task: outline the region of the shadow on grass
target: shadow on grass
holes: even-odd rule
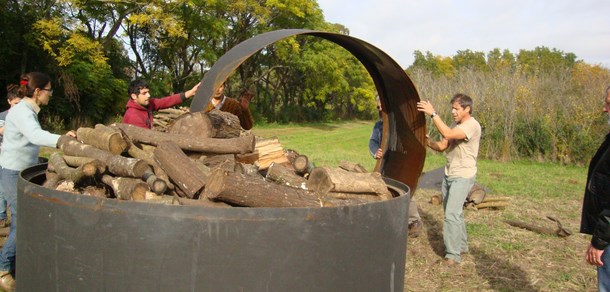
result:
[[[490,255],[477,248],[470,247],[470,254],[472,255],[476,270],[480,277],[490,284],[491,290],[498,291],[539,291],[530,284],[527,273],[517,266],[497,256]],[[444,246],[442,234],[442,227],[443,221],[430,214],[419,209],[420,215],[426,229],[429,243],[434,251],[439,257],[444,258]]]

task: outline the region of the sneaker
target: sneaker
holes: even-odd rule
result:
[[[423,230],[423,225],[421,221],[419,220],[409,224],[408,229],[408,237],[415,238],[416,238],[420,235],[422,228]]]
[[[0,288],[1,288],[8,292],[15,291],[16,283],[15,279],[13,277],[9,271],[0,271]]]

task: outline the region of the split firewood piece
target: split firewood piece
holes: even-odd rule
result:
[[[116,198],[122,200],[144,200],[146,196],[146,192],[149,191],[148,185],[140,179],[124,177],[113,177],[109,175],[102,175],[102,181],[112,189]]]
[[[279,184],[284,185],[295,188],[307,190],[307,180],[304,178],[298,175],[291,169],[279,164],[273,163],[267,168],[266,178]]]
[[[164,180],[160,179],[153,173],[152,169],[149,168],[144,174],[142,178],[148,185],[151,191],[158,195],[160,195],[164,193],[167,189],[167,185]]]
[[[154,152],[155,158],[156,160],[174,182],[179,189],[190,198],[196,198],[206,184],[203,174],[196,165],[180,148],[177,144],[170,141],[161,141],[158,145]]]
[[[346,161],[341,161],[339,165],[339,167],[347,171],[361,173],[367,173],[368,171],[361,165],[357,163]]]
[[[105,163],[97,159],[89,157],[72,156],[68,155],[63,155],[63,158],[67,165],[71,167],[78,167],[87,164],[93,165],[97,168],[97,172],[100,174],[106,173],[107,167]]]
[[[119,128],[134,142],[139,142],[147,144],[156,145],[164,141],[171,141],[179,146],[183,150],[202,152],[223,154],[248,153],[253,151],[255,143],[254,136],[250,135],[227,139],[192,137],[188,135],[167,133],[146,129],[127,124],[118,124],[115,126]]]
[[[76,130],[77,138],[79,141],[84,143],[95,147],[99,149],[107,151],[114,154],[120,154],[125,151],[128,145],[120,132],[118,131],[100,124],[99,124],[92,128],[82,127]]]
[[[180,205],[193,206],[211,207],[216,208],[225,208],[230,207],[232,206],[223,202],[217,202],[209,200],[207,197],[203,197],[197,200],[180,197],[176,196],[175,198],[178,202]]]
[[[46,179],[42,186],[46,188],[53,189],[55,189],[59,183],[62,179],[61,176],[54,172],[47,169],[45,172]]]
[[[333,169],[325,167],[316,167],[310,174],[307,184],[308,189],[323,195],[331,191],[337,192],[356,193],[375,193],[385,199],[391,199],[392,196],[380,174],[376,172],[370,173],[359,173],[349,172],[339,168]]]
[[[255,151],[259,153],[259,158],[256,164],[257,164],[260,170],[266,170],[272,162],[279,163],[290,163],[285,154],[283,148],[278,138],[262,139],[260,138],[256,140]]]
[[[140,178],[148,168],[148,164],[144,160],[125,157],[108,152],[89,145],[80,143],[70,136],[62,135],[57,144],[60,145],[60,149],[67,155],[91,157],[97,159],[106,163],[108,167],[108,171],[117,176],[132,177]]]
[[[510,200],[510,197],[506,196],[486,196],[482,201],[482,203],[493,202],[504,201],[506,202]]]
[[[293,166],[296,172],[301,175],[305,175],[310,174],[313,169],[314,169],[314,165],[310,162],[308,157],[304,155],[298,155],[295,159],[293,163]]]
[[[160,179],[164,181],[168,189],[174,189],[174,185],[170,181],[169,177],[159,164],[154,158],[154,154],[153,153],[154,149],[150,150],[151,151],[142,149],[130,141],[130,145],[128,149],[128,152],[132,157],[146,161],[153,169],[154,174]]]
[[[240,174],[234,172],[228,173],[221,170],[214,170],[211,175],[204,191],[203,196],[215,201],[221,201],[233,205],[248,207],[321,207],[321,201],[313,194],[303,190],[272,183],[262,180],[252,179]]]
[[[488,208],[504,208],[510,205],[510,203],[506,201],[493,201],[489,202],[484,202],[477,204],[476,204],[473,206],[477,209]]]
[[[58,152],[55,152],[50,155],[49,159],[49,163],[53,169],[61,178],[73,181],[75,184],[79,184],[85,179],[94,177],[98,173],[96,165],[93,163],[87,163],[80,166],[76,168],[73,168],[67,165],[63,158],[63,155]]]

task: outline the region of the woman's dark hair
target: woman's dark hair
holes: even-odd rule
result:
[[[50,82],[50,78],[47,74],[39,72],[31,72],[22,75],[20,81],[20,86],[17,92],[18,97],[32,97],[36,89],[44,89],[46,85]]]
[[[18,94],[19,86],[15,84],[10,84],[6,87],[7,93],[7,99],[9,102],[17,98],[21,98]]]

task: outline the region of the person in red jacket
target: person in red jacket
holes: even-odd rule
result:
[[[134,126],[151,129],[153,124],[153,111],[171,107],[177,105],[194,96],[200,84],[201,83],[196,84],[193,88],[185,92],[161,98],[151,98],[150,95],[148,86],[146,82],[142,80],[135,80],[130,83],[129,90],[130,99],[128,101],[126,105],[126,110],[121,123],[136,125]]]

